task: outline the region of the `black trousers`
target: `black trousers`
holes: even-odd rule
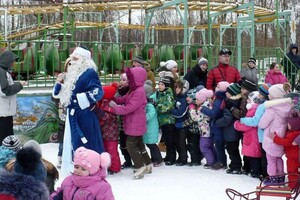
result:
[[[191,156],[191,162],[194,163],[201,163],[201,161],[203,157],[202,153],[201,153],[199,144],[200,138],[200,134],[193,133],[189,131],[187,133],[187,149]]]
[[[124,132],[125,131],[120,131],[119,139],[120,147],[121,152],[124,157],[126,164],[131,165],[132,165],[131,157],[130,156],[127,150],[126,144],[127,136]]]
[[[175,126],[172,124],[167,124],[162,126],[161,125],[162,136],[164,140],[166,147],[166,156],[164,160],[167,161],[173,162],[173,164],[176,160],[176,156],[175,137]]]
[[[178,153],[178,161],[181,162],[187,162],[187,157],[188,159],[187,152],[187,146],[186,142],[187,138],[187,130],[185,129],[179,128],[175,128],[175,141],[176,149]]]
[[[0,117],[0,145],[4,139],[8,136],[10,135],[14,135],[13,128],[13,116],[10,116],[6,117]]]
[[[261,151],[262,155],[261,160],[261,164],[260,162],[261,166],[262,174],[264,178],[268,176],[267,169],[267,162],[266,153],[264,149],[262,147],[262,143],[260,143]]]
[[[236,141],[230,142],[226,141],[226,149],[229,156],[230,161],[229,168],[235,170],[241,170],[242,165],[241,154],[240,156],[239,145],[240,141]]]
[[[161,163],[163,161],[161,153],[157,144],[147,144],[145,145],[149,148],[151,157],[151,161],[154,163]]]

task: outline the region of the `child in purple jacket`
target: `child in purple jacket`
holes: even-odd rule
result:
[[[51,195],[50,200],[69,200],[73,199],[94,200],[94,199],[101,200],[114,200],[114,194],[113,196],[111,185],[107,182],[105,178],[107,174],[107,169],[110,164],[110,157],[108,153],[99,154],[93,150],[87,149],[84,147],[80,147],[75,151],[74,158],[74,170],[73,174],[65,178],[60,187],[53,193]]]

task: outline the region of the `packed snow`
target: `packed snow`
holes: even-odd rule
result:
[[[108,175],[106,180],[111,184],[113,191],[116,200],[187,200],[229,200],[224,190],[227,188],[233,188],[242,193],[253,191],[260,182],[258,179],[252,178],[245,175],[232,175],[226,174],[225,170],[218,170],[204,169],[205,159],[202,159],[202,166],[196,166],[192,167],[186,166],[162,166],[153,168],[153,172],[151,174],[147,174],[143,179],[137,180],[133,180],[131,177],[133,173],[133,169],[126,169],[114,175]],[[58,143],[48,143],[41,145],[43,153],[43,157],[56,165],[57,159]],[[57,188],[61,183],[65,176],[65,175],[61,175],[56,185]],[[281,198],[262,197],[262,200],[279,199]],[[124,163],[122,155],[120,152],[121,159]]]

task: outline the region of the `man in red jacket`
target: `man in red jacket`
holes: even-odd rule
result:
[[[226,81],[229,83],[236,83],[241,80],[240,74],[237,68],[229,65],[230,59],[230,57],[232,53],[231,51],[225,48],[225,49],[220,50],[219,55],[219,64],[208,72],[208,76],[206,86],[206,88],[210,90],[214,90],[217,85],[220,81]]]

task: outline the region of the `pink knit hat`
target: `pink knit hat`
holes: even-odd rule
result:
[[[227,88],[230,84],[226,81],[222,81],[218,83],[216,89],[215,87],[215,91],[221,91],[226,92]]]
[[[289,93],[291,88],[290,84],[289,83],[285,83],[283,84],[276,84],[271,86],[268,91],[269,93],[269,97],[270,99],[274,99],[283,98],[284,96],[285,95]]]
[[[196,93],[196,99],[202,103],[206,101],[207,99],[212,97],[214,93],[213,92],[212,90],[208,90],[205,88],[202,89]]]
[[[74,165],[78,165],[83,167],[87,170],[88,170],[90,174],[94,174],[101,168],[108,168],[110,165],[111,161],[110,156],[109,154],[105,152],[101,154],[101,155],[94,151],[89,149],[87,149],[84,147],[80,147],[75,151],[74,158]]]

